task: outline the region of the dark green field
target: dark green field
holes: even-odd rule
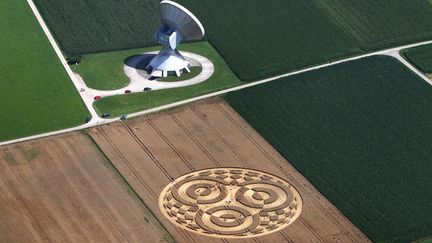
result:
[[[249,81],[267,77],[303,67],[312,65],[355,54],[360,52],[353,40],[312,1],[275,0],[270,3],[266,1],[233,0],[203,0],[199,1],[191,0],[182,0],[181,2],[191,9],[203,23],[207,31],[207,35],[210,41],[221,54],[241,79]]]
[[[427,0],[393,0],[390,2],[386,0],[314,0],[323,9],[353,38],[362,50],[369,51],[386,48],[393,46],[397,46],[412,42],[417,42],[423,40],[432,38],[432,4]]]
[[[47,0],[34,0],[40,11],[60,45],[62,49],[67,55],[81,53],[88,53],[141,47],[153,44],[153,35],[160,25],[159,8],[159,0],[77,0],[69,1]]]
[[[235,0],[178,0],[199,17],[205,28],[210,42],[227,62],[233,70],[242,80],[249,81],[267,77],[357,54],[432,38],[432,4],[427,0],[394,0],[390,2],[386,0],[309,0],[305,1],[283,0],[275,0],[270,3],[265,1]],[[159,24],[159,0],[108,0],[104,1],[88,0],[66,1],[44,0],[36,0],[41,11],[63,49],[67,54],[76,53],[84,53],[125,49],[153,45],[152,38]]]
[[[432,44],[429,45],[421,46],[401,51],[403,55],[413,64],[423,72],[427,74],[432,74]]]
[[[0,104],[0,141],[23,137],[74,126],[83,123],[89,114],[73,84],[60,62],[48,40],[37,21],[26,1],[18,0],[1,0],[0,5]]]
[[[209,40],[221,54],[242,80],[254,80],[321,63],[362,52],[366,52],[387,47],[400,45],[427,39],[432,39],[432,4],[425,0],[395,0],[390,2],[386,0],[312,0],[307,1],[277,0],[272,2],[243,0],[216,0],[180,0],[200,18],[206,28]]]
[[[405,242],[422,238],[432,234],[432,150],[432,87],[394,59],[389,57],[379,56],[342,64],[242,90],[227,96],[228,102],[291,163],[307,178],[339,209],[373,241]]]

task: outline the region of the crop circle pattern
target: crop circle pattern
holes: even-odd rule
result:
[[[297,190],[287,182],[273,175],[263,172],[254,170],[234,168],[218,168],[193,172],[178,178],[167,185],[161,193],[159,199],[159,207],[163,214],[173,223],[181,228],[201,234],[217,237],[234,238],[252,237],[271,233],[280,230],[294,222],[300,215],[302,208],[302,199]]]

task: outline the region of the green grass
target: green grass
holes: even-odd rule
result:
[[[426,45],[408,49],[402,51],[402,53],[405,57],[407,59],[414,65],[418,68],[423,72],[427,74],[432,74],[432,44],[428,44],[430,45]]]
[[[46,37],[26,2],[22,0],[2,0],[0,4],[0,86],[0,141],[9,140],[74,126],[81,124],[89,115],[83,103]]]
[[[88,53],[135,48],[154,44],[153,35],[160,25],[159,8],[159,0],[77,0],[69,1],[47,0],[34,0],[45,20],[51,29],[62,49],[67,55],[81,53]]]
[[[373,241],[406,242],[423,238],[432,234],[432,193],[432,138],[432,87],[395,59],[385,56],[379,56],[346,63],[257,86],[229,94],[226,98],[231,105],[323,194]]]
[[[88,87],[100,90],[113,90],[125,87],[129,84],[129,78],[124,74],[123,69],[125,59],[128,57],[150,51],[157,51],[162,48],[158,46],[152,47],[111,52],[88,54],[82,56],[80,64],[76,65],[70,65],[72,69],[82,77]],[[199,74],[201,68],[192,68],[190,73],[186,73],[179,78],[177,77],[170,77],[159,79],[161,81],[178,81],[188,79]]]
[[[215,73],[206,81],[202,83],[186,87],[153,91],[144,93],[135,93],[128,95],[114,96],[104,98],[94,103],[95,108],[99,114],[108,113],[113,117],[140,111],[151,108],[186,99],[224,89],[242,84],[242,83],[233,73],[224,61],[212,47],[208,42],[198,42],[196,43],[186,44],[182,44],[179,49],[199,54],[209,59],[213,62],[215,69]],[[123,59],[131,55],[134,51],[128,52],[121,52],[124,53]],[[148,49],[140,49],[135,51],[135,53],[142,53]]]
[[[390,5],[389,0],[365,0],[361,1],[355,0],[314,0],[328,15],[352,37],[360,48],[365,51],[371,51],[410,43],[432,38],[432,7],[426,0],[392,0]]]
[[[432,243],[432,238],[426,238],[428,239],[424,239],[417,241],[415,242],[417,243]]]
[[[84,80],[87,86],[95,89],[104,90],[112,90],[124,87],[129,83],[129,78],[123,73],[124,60],[128,57],[150,51],[155,51],[161,48],[159,47],[150,47],[152,48],[147,48],[101,53],[83,55],[80,64],[76,65],[70,65],[75,72],[79,73]]]

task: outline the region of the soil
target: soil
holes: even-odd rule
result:
[[[169,235],[116,171],[86,133],[76,132],[63,135],[0,147],[0,242],[162,242],[171,240]]]
[[[195,104],[171,111],[89,129],[89,132],[98,145],[126,180],[174,238],[178,242],[338,242],[371,242],[368,238],[345,217],[325,198],[292,166],[225,102],[220,100],[213,100]],[[288,226],[276,232],[261,236],[251,236],[247,239],[219,238],[195,233],[178,226],[169,220],[159,207],[158,200],[165,187],[185,175],[197,171],[210,168],[232,168],[232,167],[250,170],[256,170],[279,177],[294,187],[300,194],[302,201],[302,209],[298,218]]]

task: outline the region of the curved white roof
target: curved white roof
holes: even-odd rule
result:
[[[199,40],[203,38],[205,34],[205,30],[201,23],[196,16],[191,13],[188,9],[177,3],[169,0],[164,0],[160,2],[161,6],[161,15],[163,24],[165,24],[174,29],[178,29],[182,35],[183,39],[187,41],[194,40]]]

